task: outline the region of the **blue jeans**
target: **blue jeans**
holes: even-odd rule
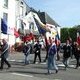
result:
[[[58,70],[58,68],[55,62],[56,58],[56,56],[54,55],[49,55],[48,60],[48,71],[54,68],[56,70]]]
[[[29,64],[29,60],[28,59],[29,53],[25,53],[24,56],[25,54],[25,64]]]
[[[68,67],[69,63],[69,58],[63,58],[63,63],[65,66],[65,68]]]

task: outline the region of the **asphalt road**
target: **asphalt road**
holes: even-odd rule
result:
[[[59,68],[59,71],[56,75],[55,70],[52,70],[52,74],[48,75],[50,74],[47,74],[47,63],[42,62],[42,63],[31,64],[33,63],[34,56],[32,53],[29,57],[29,58],[31,62],[29,65],[24,65],[24,61],[23,63],[24,59],[24,55],[21,53],[16,53],[18,54],[14,53],[16,54],[10,54],[10,56],[8,60],[9,60],[12,66],[10,69],[9,68],[8,70],[6,65],[4,65],[4,69],[2,70],[0,70],[0,80],[80,80],[80,68],[76,69],[73,67],[75,67],[75,63],[76,63],[75,59],[71,59],[70,62],[69,68],[66,69],[68,70],[65,70],[64,65],[63,65],[61,60],[56,62],[58,63],[57,64]],[[42,60],[43,60],[45,56],[45,52],[42,52]]]

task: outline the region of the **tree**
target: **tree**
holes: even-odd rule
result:
[[[66,42],[66,41],[69,37],[73,40],[71,41],[76,41],[77,37],[77,32],[80,28],[80,27],[75,27],[71,28],[61,28],[61,41],[62,43]]]
[[[70,34],[69,35],[72,39],[72,41],[76,41],[77,35],[77,28],[69,28],[69,32]]]
[[[66,41],[69,36],[68,28],[61,28],[61,41],[62,43]]]

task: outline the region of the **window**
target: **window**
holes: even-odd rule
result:
[[[4,7],[7,8],[8,8],[8,0],[4,0]]]
[[[20,7],[20,16],[23,16],[23,2],[21,0]]]
[[[8,14],[7,13],[3,13],[3,18],[7,23],[8,19]]]
[[[32,30],[34,30],[34,23],[32,21],[29,25],[29,29]]]
[[[20,6],[20,16],[23,16],[23,6]]]
[[[23,5],[23,2],[21,0],[21,5]]]

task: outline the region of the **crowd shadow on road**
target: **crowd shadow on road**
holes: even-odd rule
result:
[[[33,63],[26,65],[24,65],[24,62],[10,62],[11,64],[12,65],[10,69],[7,69],[6,67],[2,70],[0,70],[0,73],[8,73],[6,72],[10,73],[8,72],[13,73],[14,72],[24,74],[29,73],[27,74],[32,74],[37,75],[35,74],[40,75],[38,74],[44,75],[42,74],[46,75],[47,73],[47,66],[48,65],[39,63],[35,64],[31,64]],[[64,66],[58,66],[59,70],[59,72],[64,71],[68,70],[67,69],[66,70]],[[68,67],[68,69],[76,69],[73,67]],[[53,70],[53,75],[55,72],[55,70]]]

